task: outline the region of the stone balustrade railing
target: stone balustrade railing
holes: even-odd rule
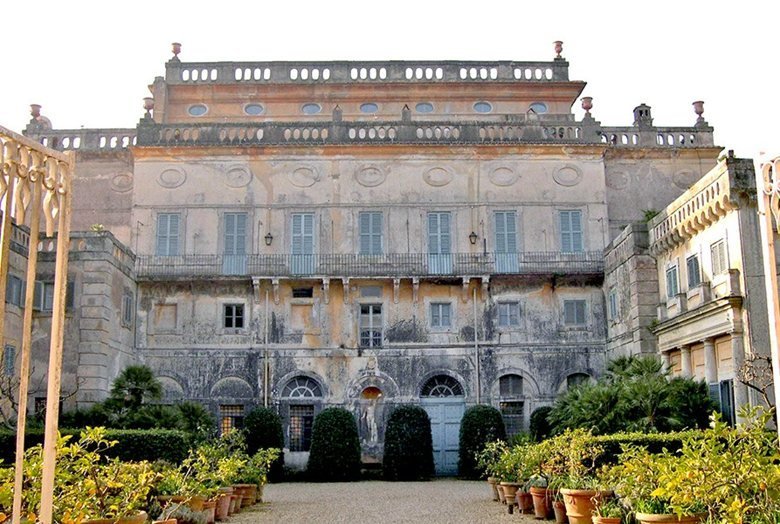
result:
[[[322,62],[181,62],[175,58],[166,64],[166,82],[170,85],[193,84],[228,84],[251,83],[278,84],[333,83],[355,83],[476,82],[559,82],[568,81],[568,61],[557,59],[551,62],[478,61],[378,61],[350,62],[344,61]]]
[[[84,129],[44,130],[30,136],[45,146],[57,150],[78,150],[101,151],[120,150],[136,144],[136,128],[92,129]]]

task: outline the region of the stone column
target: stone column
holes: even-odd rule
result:
[[[740,382],[738,378],[740,370],[744,364],[745,356],[743,340],[743,333],[733,332],[731,335],[731,347],[733,356],[734,372],[733,387],[734,391],[735,413],[741,406],[749,404],[747,386]]]
[[[665,373],[670,373],[671,371],[671,362],[669,352],[663,351],[665,352],[661,352],[662,367],[662,371]]]
[[[704,347],[705,381],[706,379],[707,384],[713,384],[718,382],[718,366],[716,353],[715,349],[714,338],[708,338],[703,341]]]
[[[691,349],[691,345],[687,345],[680,348],[681,356],[681,376],[689,378],[693,376],[692,370]]]

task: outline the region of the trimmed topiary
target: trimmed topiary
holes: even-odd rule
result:
[[[458,466],[459,476],[470,479],[477,479],[481,476],[476,464],[476,455],[483,450],[487,443],[497,440],[506,440],[506,429],[501,414],[496,408],[486,405],[478,405],[468,408],[465,412],[461,422],[459,440],[459,459]]]
[[[269,408],[255,408],[245,416],[243,431],[245,435],[248,455],[252,456],[260,449],[276,448],[280,450],[284,448],[284,436],[281,419],[275,411]],[[283,453],[272,463],[268,477],[270,482],[279,482],[282,478],[284,461]]]
[[[552,426],[547,418],[549,414],[552,410],[552,406],[543,406],[538,408],[531,413],[529,431],[532,439],[536,442],[540,442],[548,438],[552,432]]]
[[[325,409],[316,416],[312,429],[312,441],[307,469],[308,477],[313,481],[354,481],[360,479],[361,455],[357,426],[353,415],[345,409],[333,407]]]
[[[428,480],[434,474],[434,464],[430,418],[422,407],[414,405],[399,406],[391,413],[386,427],[385,436],[383,462],[383,474],[385,479],[405,481]]]

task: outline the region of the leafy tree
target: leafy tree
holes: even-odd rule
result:
[[[125,368],[113,382],[112,387],[107,404],[118,411],[129,409],[133,410],[150,401],[162,399],[162,384],[157,380],[152,370],[148,366],[138,365]]]
[[[476,460],[477,454],[481,452],[488,443],[497,440],[506,440],[506,431],[502,415],[495,407],[484,405],[476,405],[467,409],[462,418],[459,437],[459,455],[458,470],[461,477],[476,479],[480,477],[480,472],[477,467]]]
[[[430,419],[423,407],[412,405],[398,406],[391,414],[386,427],[383,460],[383,475],[388,480],[412,481],[430,479],[434,472],[433,450]]]
[[[548,417],[552,409],[552,406],[543,406],[534,410],[531,414],[529,431],[532,440],[536,442],[541,442],[550,436],[552,431],[552,427],[548,419]]]

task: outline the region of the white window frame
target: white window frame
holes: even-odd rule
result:
[[[383,322],[384,308],[382,303],[374,302],[367,302],[358,304],[358,343],[359,347],[365,348],[382,347],[384,334],[383,329]],[[368,343],[364,343],[362,334],[364,330],[370,331]],[[375,332],[379,332],[379,342],[375,343]],[[369,312],[366,314],[363,313],[363,307],[369,308]],[[364,316],[367,320],[364,324]],[[378,312],[374,310],[378,307]]]
[[[432,330],[446,331],[452,328],[452,316],[453,310],[451,302],[432,302],[429,304],[430,318],[430,326]]]
[[[686,272],[688,289],[692,289],[699,286],[702,282],[701,267],[701,260],[698,254],[694,253],[686,257]],[[695,260],[696,268],[695,274],[691,272],[691,261]],[[695,279],[692,279],[692,276],[695,276]]]
[[[588,322],[588,309],[587,300],[583,299],[565,299],[563,302],[563,325],[569,328],[581,328],[587,326]],[[568,308],[574,308],[573,313],[574,318],[569,322],[567,312]],[[580,305],[582,310],[582,318],[580,323],[578,315]]]
[[[617,289],[613,287],[609,289],[608,296],[608,303],[609,319],[612,321],[617,321],[620,315],[619,304]]]
[[[680,293],[679,276],[679,268],[677,262],[675,262],[668,265],[665,272],[665,277],[666,295],[667,299],[672,299],[676,297],[676,295]]]
[[[516,300],[503,300],[498,302],[497,307],[497,323],[499,328],[504,329],[515,329],[520,327],[520,317],[521,313],[520,302]],[[514,315],[515,321],[513,322],[512,308],[515,308]],[[502,310],[507,310],[505,314]]]
[[[712,271],[713,277],[727,273],[729,269],[729,259],[726,239],[724,238],[715,242],[710,245],[710,251]],[[719,257],[717,251],[722,251],[722,261]]]
[[[183,231],[183,217],[181,212],[161,212],[157,214],[155,224],[155,241],[154,252],[156,256],[177,256],[181,255],[183,251],[182,247]],[[177,216],[177,232],[175,236],[176,243],[172,245],[172,236],[170,232],[170,221],[172,216]],[[167,230],[164,235],[161,228],[161,221],[164,216],[167,220]],[[165,239],[165,249],[160,250],[161,244],[161,239]],[[175,250],[171,248],[175,245]]]
[[[574,253],[581,253],[585,251],[584,226],[584,212],[580,209],[558,209],[558,221],[560,248],[561,253],[569,254]],[[579,230],[574,230],[571,217],[575,213],[579,215]],[[566,250],[564,235],[570,235],[569,244],[570,249]],[[564,231],[564,216],[568,216],[567,223],[568,231]]]
[[[372,256],[384,254],[385,249],[384,228],[384,213],[381,211],[360,211],[358,214],[358,254],[364,256]],[[364,218],[368,221],[368,233],[364,234],[362,226]],[[374,240],[378,235],[378,251]],[[374,230],[378,219],[378,230]],[[364,238],[366,239],[365,245]]]

